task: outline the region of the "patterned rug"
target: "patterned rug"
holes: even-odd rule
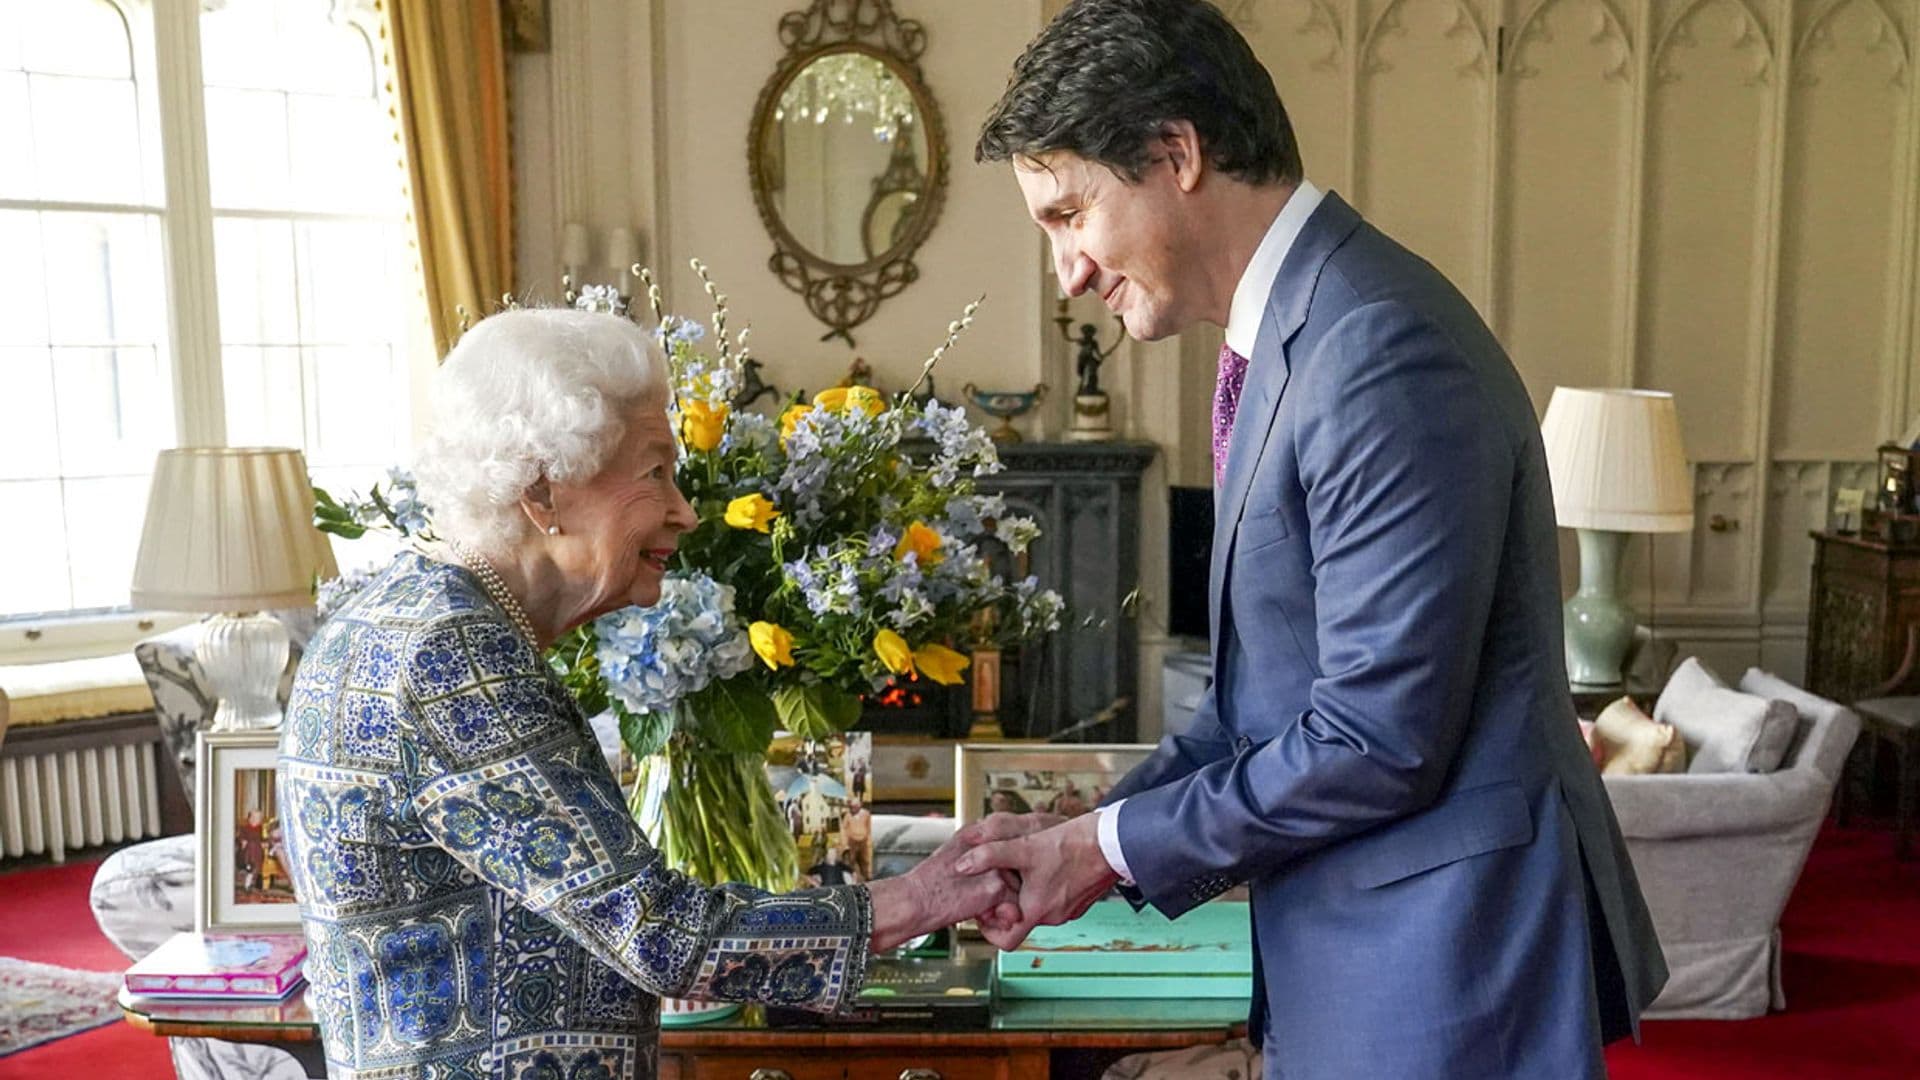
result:
[[[0,1057],[46,1042],[114,1021],[122,1015],[114,999],[124,977],[120,973],[82,971],[0,956]]]

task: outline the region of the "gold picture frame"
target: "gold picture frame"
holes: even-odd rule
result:
[[[1078,744],[964,743],[956,746],[954,817],[963,825],[997,810],[1018,813],[1040,810],[1070,818],[1094,809],[1116,782],[1153,754],[1154,744]]]

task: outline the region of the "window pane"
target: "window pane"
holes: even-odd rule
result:
[[[6,148],[0,154],[0,197],[17,198],[30,197],[35,189],[32,126],[27,77],[19,72],[0,71],[0,147]]]
[[[409,406],[404,369],[396,360],[392,350],[384,346],[323,347],[307,350],[316,400],[317,427],[307,445],[310,460],[329,465],[361,463],[381,466],[400,463],[407,444]]]
[[[29,76],[40,197],[68,201],[93,201],[138,204],[144,199],[140,124],[133,82],[34,74]]]
[[[170,384],[160,365],[157,349],[150,347],[94,348],[54,348],[52,358],[57,405],[62,473],[67,476],[93,476],[149,469],[158,450],[172,443],[173,429]]]
[[[302,340],[318,344],[391,340],[397,331],[395,304],[399,297],[397,284],[389,279],[387,251],[392,242],[389,228],[378,223],[325,221],[302,223],[298,228]]]
[[[25,10],[7,10],[2,13],[10,20],[20,18],[23,66],[32,71],[110,79],[131,79],[133,75],[129,31],[119,11],[105,0],[60,0],[32,4],[30,16]]]
[[[222,349],[228,444],[233,445],[260,445],[305,446],[306,407],[299,349],[290,347],[268,348],[229,346]]]
[[[204,80],[208,86],[283,90],[353,96],[371,94],[374,82],[375,58],[364,26],[378,25],[373,4],[364,0],[342,3],[331,0],[225,0],[217,6],[203,5],[201,32]]]
[[[47,212],[42,215],[42,236],[45,258],[50,339],[57,345],[153,344],[163,338],[164,275],[161,268],[157,221],[150,215]]]
[[[351,98],[292,94],[288,101],[294,183],[293,204],[301,209],[347,213],[395,214],[404,212],[402,174],[396,165],[403,151],[390,137],[390,117],[373,97]]]
[[[0,481],[57,475],[59,469],[59,450],[52,368],[47,348],[0,347],[0,426]],[[8,529],[10,537],[18,529]]]
[[[292,224],[286,221],[217,217],[215,222],[216,266],[223,343],[239,345],[297,344],[300,340],[296,305],[295,266]]]
[[[72,606],[78,608],[127,607],[132,569],[142,529],[150,485],[147,474],[67,481],[65,491],[69,559],[72,567]]]
[[[205,91],[209,163],[212,200],[217,209],[282,208],[287,205],[289,190],[286,106],[285,95],[276,92],[208,87]]]
[[[0,71],[18,70],[22,65],[20,36],[28,17],[27,0],[0,0]]]
[[[45,272],[42,257],[38,215],[32,211],[0,210],[0,345],[13,344],[43,345],[47,340],[47,300],[43,287]]]
[[[58,611],[72,608],[68,574],[66,522],[59,481],[53,480],[19,482],[0,482],[0,500],[16,523],[31,523],[31,527],[16,527],[9,530],[6,558],[0,560],[0,615]]]

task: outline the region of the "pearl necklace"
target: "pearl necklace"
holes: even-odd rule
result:
[[[529,618],[520,602],[513,596],[496,570],[485,558],[458,540],[449,540],[449,546],[460,561],[478,579],[484,590],[506,614],[512,623],[532,646],[538,651],[539,643]]]

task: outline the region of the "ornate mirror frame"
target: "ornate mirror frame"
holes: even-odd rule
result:
[[[776,247],[767,265],[782,282],[803,297],[811,314],[831,328],[820,340],[841,339],[853,347],[852,328],[872,318],[883,301],[917,280],[919,270],[912,258],[937,222],[946,191],[949,168],[943,122],[918,62],[926,46],[925,28],[916,20],[898,18],[889,0],[815,0],[807,10],[790,12],[781,18],[777,33],[787,52],[758,97],[748,130],[747,149],[750,181],[756,208]],[[888,248],[857,264],[833,263],[797,241],[783,221],[772,198],[781,164],[768,158],[762,138],[787,87],[815,58],[854,51],[878,59],[910,90],[927,148],[926,190],[908,228]],[[881,198],[895,189],[877,190],[866,211],[869,217]],[[891,166],[881,183],[898,184]],[[867,235],[867,221],[861,221],[862,236]]]

